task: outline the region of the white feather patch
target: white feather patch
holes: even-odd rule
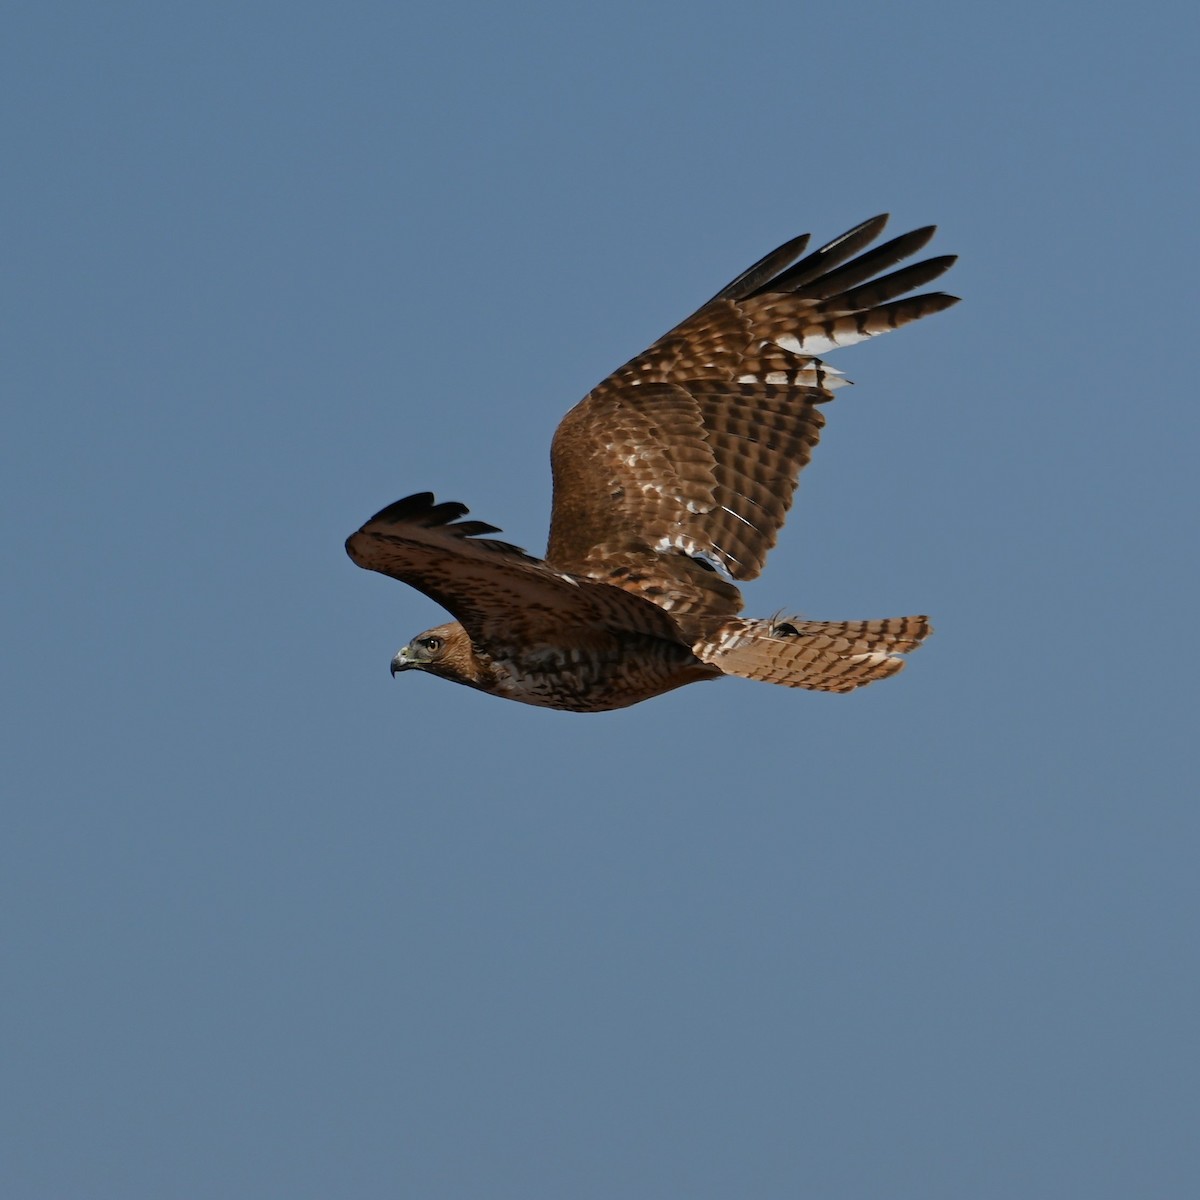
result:
[[[856,330],[849,330],[844,333],[838,333],[832,336],[827,335],[822,331],[815,331],[805,334],[802,339],[793,334],[782,334],[775,339],[775,343],[781,348],[793,353],[818,356],[835,349],[855,344],[868,339],[872,334],[861,333]]]
[[[727,562],[713,553],[709,548],[700,546],[694,539],[683,534],[676,534],[672,536],[663,536],[654,544],[653,549],[659,553],[675,550],[706,563],[714,569],[720,577],[728,581],[733,581]]]

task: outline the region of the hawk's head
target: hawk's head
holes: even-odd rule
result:
[[[456,682],[479,686],[484,673],[466,632],[458,622],[452,622],[423,632],[398,651],[390,663],[392,677],[404,670],[420,670]]]

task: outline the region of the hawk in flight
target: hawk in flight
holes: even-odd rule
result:
[[[926,616],[835,622],[788,616],[744,618],[737,582],[758,576],[785,520],[798,480],[825,423],[821,407],[846,381],[819,356],[951,307],[957,298],[939,291],[908,295],[942,275],[956,259],[943,255],[890,271],[929,242],[935,227],[924,227],[868,249],[887,223],[886,214],[866,221],[803,258],[807,234],[789,241],[746,270],[691,316],[597,386],[562,420],[551,445],[554,495],[548,548],[543,559],[489,536],[499,529],[466,517],[467,507],[420,492],[384,508],[347,539],[346,550],[355,564],[405,582],[435,600],[457,619],[414,637],[391,661],[392,674],[415,669],[507,699],[581,713],[626,707],[689,683],[729,675],[818,691],[846,692],[895,673],[931,630]]]

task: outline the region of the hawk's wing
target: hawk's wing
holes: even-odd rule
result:
[[[938,277],[955,262],[953,255],[934,258],[879,275],[927,244],[935,227],[920,228],[859,254],[881,232],[887,215],[867,221],[790,266],[807,245],[807,236],[791,240],[741,274],[701,309],[597,386],[560,424],[553,443],[554,503],[547,561],[562,569],[615,583],[678,612],[737,612],[741,596],[721,574],[740,580],[757,577],[790,507],[800,471],[818,440],[824,419],[817,407],[845,380],[815,357],[950,307],[958,298],[939,292],[899,298]]]
[[[357,565],[405,582],[435,600],[462,623],[476,649],[496,656],[510,648],[562,642],[581,627],[637,631],[677,641],[679,632],[665,612],[632,593],[589,580],[577,581],[510,544],[478,536],[500,531],[482,521],[460,520],[469,510],[458,502],[437,503],[429,492],[409,496],[381,510],[346,540],[347,553]]]

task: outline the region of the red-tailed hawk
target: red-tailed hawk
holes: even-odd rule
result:
[[[942,275],[956,259],[944,255],[880,275],[927,244],[935,227],[920,228],[860,254],[880,234],[887,215],[866,221],[800,260],[809,236],[794,238],[747,269],[693,315],[600,383],[561,422],[552,444],[554,495],[548,550],[543,560],[484,535],[500,530],[466,517],[467,507],[419,492],[372,516],[345,544],[354,563],[410,584],[446,608],[457,620],[421,633],[392,658],[391,673],[415,669],[525,704],[582,712],[623,708],[692,682],[729,675],[820,691],[845,692],[895,673],[931,629],[926,616],[848,622],[739,617],[743,601],[734,582],[757,577],[776,539],[825,420],[819,408],[845,380],[818,356],[948,308],[958,299],[939,291],[900,298]]]

